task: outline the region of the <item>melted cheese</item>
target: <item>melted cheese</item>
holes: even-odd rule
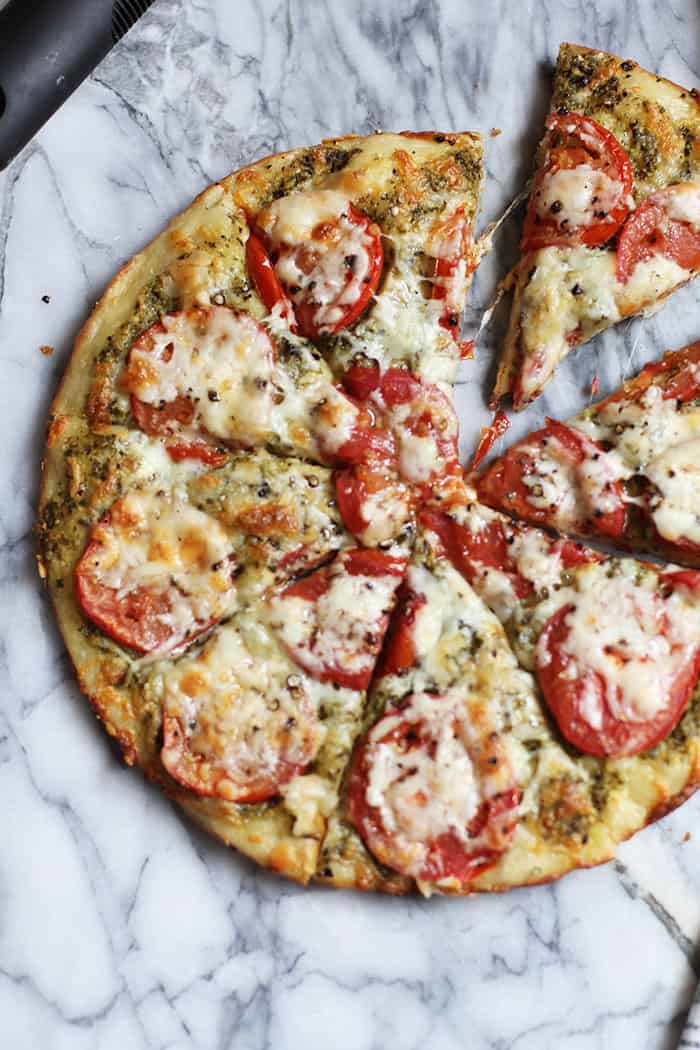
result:
[[[580,247],[568,248],[548,247],[529,256],[521,290],[520,339],[524,359],[521,378],[523,399],[533,397],[551,377],[559,363],[571,350],[570,338],[583,342],[601,329],[619,320],[620,314],[616,300],[615,253]]]
[[[640,472],[661,452],[676,445],[691,441],[700,434],[700,407],[689,405],[678,408],[675,399],[664,398],[662,388],[652,383],[639,399],[615,401],[603,406],[601,410],[589,416],[576,417],[571,423],[597,440],[612,440],[615,444],[615,452],[628,474]]]
[[[645,468],[646,475],[656,486],[659,495],[652,501],[652,517],[659,534],[671,542],[687,540],[700,546],[700,437],[672,446],[653,459]]]
[[[409,844],[424,844],[450,832],[465,844],[469,841],[468,826],[475,815],[480,802],[480,791],[472,763],[463,741],[455,729],[456,706],[454,697],[445,698],[416,693],[398,719],[379,722],[369,740],[375,743],[366,794],[368,803],[379,811],[385,829],[390,833],[400,833]],[[421,722],[426,719],[430,721],[432,750],[420,746],[407,752],[394,740],[374,742],[373,734],[384,736],[392,729],[391,721],[398,723],[402,720]]]
[[[306,765],[319,748],[324,734],[303,676],[279,648],[261,622],[245,622],[235,619],[222,626],[199,653],[168,666],[161,677],[164,714],[179,720],[186,739],[187,750],[196,761],[213,766],[225,776],[217,785],[217,793],[236,799],[240,786],[268,778],[273,780],[281,774],[281,765]],[[179,755],[163,755],[166,766],[177,763]]]
[[[652,304],[688,280],[690,273],[672,260],[661,255],[654,255],[650,259],[638,261],[625,285],[616,282],[616,297],[621,315],[624,316],[635,313]]]
[[[348,674],[369,673],[374,665],[381,638],[376,634],[393,605],[393,597],[400,580],[397,575],[364,576],[351,574],[345,570],[345,559],[341,553],[328,571],[329,588],[314,601],[283,593],[272,599],[270,604],[271,620],[281,640],[290,651],[303,653],[304,666],[312,673],[322,675],[334,667]]]
[[[593,728],[600,726],[601,689],[606,705],[617,720],[635,722],[649,720],[666,707],[671,687],[679,671],[685,666],[700,642],[700,609],[680,588],[667,599],[662,598],[660,585],[656,573],[637,578],[638,563],[630,561],[621,563],[619,572],[611,576],[608,565],[588,565],[578,571],[574,588],[562,588],[556,599],[556,606],[574,605],[564,620],[569,632],[562,644],[563,651],[571,660],[563,674],[567,677],[584,679],[584,702],[582,712]],[[536,648],[539,666],[548,665],[549,655],[541,637]]]
[[[326,779],[315,773],[295,777],[281,788],[281,792],[285,807],[294,817],[293,833],[298,836],[316,836],[323,827],[323,821],[331,814],[338,804],[338,792]]]
[[[667,214],[673,219],[688,223],[696,231],[700,230],[700,184],[696,182],[689,182],[670,187],[671,191],[666,198],[665,207]]]
[[[155,406],[185,397],[193,403],[195,422],[214,436],[248,445],[259,443],[268,434],[273,403],[273,348],[267,332],[250,317],[238,314],[224,307],[213,307],[205,311],[194,310],[165,315],[161,318],[162,331],[153,330],[151,348],[142,350],[137,344],[132,348],[125,378],[129,391],[142,401]]]
[[[351,221],[344,215],[335,219],[333,228],[322,238],[305,242],[303,246],[281,252],[275,266],[276,273],[287,289],[294,304],[310,302],[318,304],[313,314],[314,324],[321,334],[329,334],[364,293],[371,265],[370,252],[376,240],[365,228]]]
[[[115,591],[119,599],[142,587],[152,594],[167,594],[170,608],[159,616],[177,635],[186,636],[196,625],[219,619],[234,607],[236,591],[231,579],[235,562],[231,561],[232,547],[226,532],[215,520],[173,495],[160,491],[134,490],[113,506],[108,516],[93,530],[92,539],[97,545],[84,566],[100,584]]]
[[[602,171],[587,164],[581,164],[575,168],[558,170],[547,174],[542,182],[536,198],[536,208],[539,215],[555,219],[558,225],[567,231],[577,227],[610,221],[607,215],[619,202],[622,195],[622,186]]]
[[[406,523],[411,513],[411,504],[410,495],[402,484],[391,481],[379,490],[368,495],[362,500],[361,509],[362,519],[368,524],[357,537],[365,546],[375,546],[397,537]]]
[[[291,193],[274,202],[261,212],[258,218],[258,224],[267,234],[273,243],[295,246],[312,239],[313,231],[320,223],[333,222],[347,209],[349,202],[347,194],[331,189],[319,189]]]

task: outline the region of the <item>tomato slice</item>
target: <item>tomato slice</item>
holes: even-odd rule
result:
[[[351,396],[361,402],[367,401],[370,395],[380,386],[381,374],[378,364],[372,365],[365,365],[354,363],[343,376],[343,385]]]
[[[556,611],[545,624],[536,647],[536,668],[543,695],[564,737],[582,752],[603,757],[632,756],[650,748],[666,737],[677,723],[695,687],[700,671],[700,646],[689,637],[679,637],[679,616],[688,610],[674,610],[662,593],[605,577],[604,566],[586,590]],[[685,586],[683,579],[661,574],[659,584]]]
[[[604,536],[617,537],[624,535],[627,520],[627,509],[621,481],[602,448],[588,436],[556,420],[548,419],[546,426],[510,448],[475,481],[479,498],[488,505],[529,521],[577,532],[593,531]]]
[[[401,673],[414,666],[417,656],[415,641],[415,627],[416,615],[421,608],[428,603],[425,595],[408,588],[403,584],[398,594],[397,604],[388,629],[378,672],[382,676]]]
[[[305,770],[317,752],[324,734],[304,677],[284,661],[267,662],[261,655],[271,640],[257,624],[254,649],[249,648],[246,632],[235,619],[222,626],[198,653],[171,664],[162,673],[163,744],[161,754],[163,765],[176,781],[201,796],[213,796],[240,803],[261,802],[278,794],[280,787]]]
[[[444,306],[439,323],[450,332],[455,341],[459,340],[461,315],[470,267],[469,253],[472,245],[472,231],[463,210],[460,206],[451,215],[432,230],[426,245],[426,253],[432,290],[432,298],[443,302]]]
[[[75,583],[77,599],[84,614],[115,641],[142,653],[169,652],[193,640],[211,627],[228,612],[235,594],[232,576],[235,566],[226,534],[216,521],[192,507],[175,503],[165,494],[132,492],[114,505],[95,527],[75,570]]]
[[[504,411],[500,410],[495,414],[491,424],[487,427],[482,428],[480,440],[476,450],[467,469],[468,473],[475,471],[491,450],[496,441],[506,433],[510,426],[510,420]]]
[[[545,160],[536,175],[525,219],[521,244],[524,253],[555,245],[583,244],[593,246],[606,242],[615,234],[629,213],[634,182],[634,171],[629,157],[614,135],[591,118],[575,113],[551,113],[546,119]]]
[[[389,369],[382,378],[380,388],[383,416],[387,426],[395,436],[397,444],[397,467],[400,475],[411,484],[424,487],[426,492],[440,479],[461,473],[458,448],[459,425],[453,405],[440,388],[418,379],[410,373],[400,369]]]
[[[272,623],[282,643],[295,661],[314,678],[353,689],[365,689],[369,683],[386,631],[396,592],[406,569],[407,558],[391,556],[379,550],[357,548],[341,552],[332,563],[289,585],[271,600]]]
[[[693,271],[700,267],[700,186],[694,183],[682,183],[669,186],[649,195],[629,217],[620,234],[617,251],[617,279],[626,284],[637,264],[656,256],[662,256],[671,260],[684,270]]]
[[[460,525],[452,516],[424,507],[419,513],[419,521],[423,527],[433,532],[440,540],[445,555],[459,572],[471,583],[476,583],[487,570],[498,570],[508,578],[515,594],[519,598],[526,597],[534,591],[533,583],[520,573],[516,562],[511,555],[505,523],[499,520],[484,521],[479,529],[472,530]]]
[[[339,510],[346,528],[361,542],[371,545],[382,543],[396,537],[404,526],[411,512],[413,501],[412,494],[408,488],[381,459],[365,464],[361,463],[335,472],[335,484]]]
[[[494,864],[509,845],[515,827],[520,796],[499,733],[485,731],[467,708],[459,710],[439,696],[415,693],[403,703],[401,710],[389,709],[355,750],[350,769],[348,792],[349,815],[369,849],[382,863],[403,874],[428,881],[454,879],[463,885]]]
[[[331,216],[327,215],[328,197],[322,199],[325,205],[318,212],[319,220],[303,240],[295,239],[294,224],[284,222],[284,209],[293,206],[302,208],[305,202],[311,210],[322,200],[312,191],[307,194],[295,194],[271,205],[257,217],[257,225],[248,243],[253,242],[246,256],[249,271],[261,297],[270,311],[281,303],[285,312],[302,335],[313,340],[332,335],[349,326],[365,312],[377,288],[383,267],[384,256],[380,230],[369,218],[347,201],[336,201],[342,211]]]
[[[279,280],[265,246],[264,236],[252,230],[246,242],[246,262],[247,268],[258,294],[269,311],[278,311],[282,319],[287,321],[290,329],[293,333],[297,333],[297,326],[294,314],[294,309]]]
[[[274,346],[266,330],[252,318],[225,307],[211,307],[168,313],[141,334],[131,345],[120,385],[129,393],[132,414],[137,425],[147,434],[163,438],[168,453],[173,460],[196,459],[210,466],[220,466],[228,459],[225,450],[215,444],[217,440],[231,447],[254,447],[267,440],[273,400],[271,379],[274,361]]]

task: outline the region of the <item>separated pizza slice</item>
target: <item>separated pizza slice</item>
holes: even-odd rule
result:
[[[619,547],[653,553],[689,565],[700,566],[700,342],[667,354],[659,362],[650,364],[613,394],[564,423],[553,420],[512,447],[473,479],[480,501],[522,519],[574,535],[611,539]]]
[[[640,68],[635,62],[576,45],[562,43],[556,65],[551,108],[540,148],[521,240],[521,259],[514,273],[514,294],[510,323],[493,397],[496,402],[509,394],[517,410],[538,396],[565,356],[578,345],[627,316],[655,308],[668,295],[695,276],[700,265],[700,105],[696,90],[686,90]]]

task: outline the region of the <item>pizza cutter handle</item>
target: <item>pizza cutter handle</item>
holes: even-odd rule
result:
[[[9,5],[0,10],[0,171],[4,168],[91,72],[112,47],[112,0],[10,0]]]

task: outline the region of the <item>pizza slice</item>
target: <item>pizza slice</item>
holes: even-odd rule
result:
[[[444,551],[503,622],[522,666],[535,672],[546,703],[564,739],[586,755],[621,758],[646,752],[665,739],[678,723],[696,687],[700,670],[700,572],[671,565],[661,566],[601,553],[574,541],[556,538],[527,525],[515,523],[478,503],[466,501],[445,511],[424,510],[423,521],[440,539]]]
[[[574,535],[612,539],[618,547],[652,553],[689,565],[700,566],[700,514],[697,496],[700,486],[700,342],[667,354],[659,362],[650,364],[613,394],[564,423],[549,419],[544,427],[515,444],[473,480],[481,502],[525,520]]]
[[[465,351],[460,342],[461,315],[470,278],[478,259],[472,234],[482,176],[482,147],[480,137],[471,133],[407,133],[329,140],[303,158],[308,178],[280,185],[280,167],[285,166],[285,156],[254,166],[224,182],[247,216],[252,230],[246,244],[249,273],[263,302],[279,322],[278,331],[296,332],[322,347],[337,374],[342,375],[358,360],[385,370],[401,364],[427,380],[453,382],[459,356]]]
[[[613,55],[566,43],[560,49],[554,75],[553,93],[521,237],[521,258],[514,273],[514,295],[510,322],[493,396],[494,403],[509,394],[517,410],[537,397],[565,356],[576,346],[624,318],[656,307],[668,295],[694,277],[700,264],[700,105],[696,91],[684,89]]]
[[[493,866],[509,846],[518,817],[521,789],[519,777],[528,763],[528,753],[517,735],[504,731],[511,705],[535,706],[530,677],[519,670],[500,624],[427,535],[420,535],[398,596],[398,602],[370,693],[364,720],[364,732],[356,745],[346,778],[341,803],[330,819],[319,862],[319,877],[334,884],[405,893],[417,880],[423,891],[466,892],[479,873]]]

